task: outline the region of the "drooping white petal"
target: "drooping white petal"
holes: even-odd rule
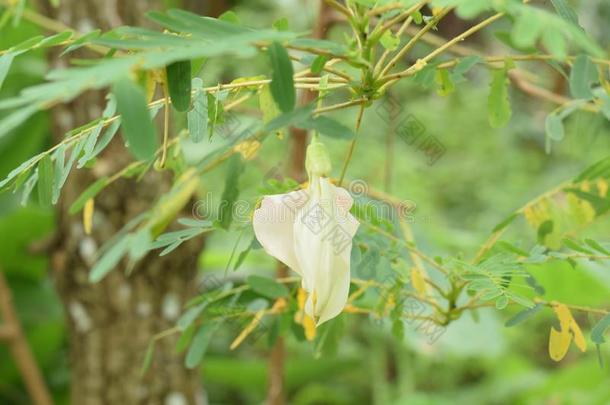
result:
[[[259,208],[254,212],[253,223],[254,232],[257,239],[267,253],[284,263],[295,272],[302,276],[302,272],[295,257],[294,246],[294,231],[293,229],[297,212],[305,205],[309,198],[307,190],[300,190],[291,193],[274,195],[264,197]]]
[[[328,179],[318,177],[311,180],[309,191],[309,200],[297,214],[294,229],[295,256],[303,275],[303,288],[309,293],[305,308],[306,313],[317,321],[318,325],[338,315],[344,308],[348,297],[350,278],[350,260],[352,241],[358,227],[358,221],[348,212],[353,200],[346,191],[331,184]]]

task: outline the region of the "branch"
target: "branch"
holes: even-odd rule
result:
[[[398,52],[382,70],[379,76],[383,77],[390,70],[398,63],[398,61],[412,49],[422,36],[423,36],[430,30],[437,25],[439,21],[451,11],[451,8],[446,8],[431,20],[411,38],[405,46],[401,49]]]
[[[7,341],[10,347],[12,355],[19,370],[23,378],[29,394],[35,405],[52,405],[52,400],[44,381],[40,370],[32,353],[22,330],[21,325],[13,307],[11,293],[10,289],[4,277],[4,273],[0,270],[0,311],[5,323],[0,330],[0,337]]]

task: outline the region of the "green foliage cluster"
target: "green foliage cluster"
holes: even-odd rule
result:
[[[249,200],[253,209],[261,194],[289,192],[300,187],[296,182],[271,180],[248,173],[260,155],[277,160],[281,140],[276,136],[291,126],[319,132],[336,152],[349,149],[345,141],[361,143],[364,148],[378,154],[384,141],[370,124],[346,124],[346,117],[332,112],[353,107],[364,109],[391,95],[428,89],[451,102],[486,98],[478,110],[463,108],[462,113],[496,129],[518,121],[526,108],[511,103],[511,80],[522,74],[522,63],[547,63],[568,81],[571,98],[561,96],[560,103],[545,119],[545,150],[560,149],[571,131],[572,118],[610,120],[610,91],[607,53],[584,31],[568,1],[552,0],[553,10],[517,1],[358,1],[328,2],[346,18],[349,28],[339,40],[309,39],[279,19],[271,29],[254,29],[242,24],[233,12],[215,20],[176,9],[147,15],[161,30],[125,26],[103,34],[98,30],[82,36],[69,31],[46,37],[32,36],[0,53],[0,86],[10,87],[10,68],[21,59],[49,47],[64,47],[63,56],[81,47],[102,50],[105,56],[49,73],[46,80],[0,100],[0,140],[8,139],[53,104],[69,101],[91,89],[110,89],[102,117],[69,132],[58,144],[18,164],[0,183],[1,190],[19,192],[24,205],[33,197],[42,210],[56,203],[72,169],[89,170],[118,132],[135,161],[119,172],[92,183],[72,205],[69,213],[77,214],[118,178],[145,176],[150,170],[173,170],[175,181],[171,190],[151,206],[150,210],[133,220],[101,250],[89,278],[98,282],[124,258],[133,263],[155,249],[165,256],[191,238],[226,232],[237,239],[224,270],[245,268],[263,255],[248,223],[233,218],[233,207],[241,197]],[[610,159],[600,152],[592,156],[599,161],[581,170],[563,173],[569,180],[535,198],[515,210],[513,197],[505,220],[483,224],[492,231],[487,242],[463,244],[417,233],[414,242],[406,236],[404,219],[392,211],[381,216],[371,203],[389,203],[409,195],[383,196],[374,193],[375,178],[369,178],[371,195],[357,197],[353,212],[363,224],[354,242],[351,313],[318,329],[311,350],[318,355],[336,352],[344,338],[359,347],[358,335],[372,347],[388,337],[358,321],[348,332],[344,320],[363,313],[373,320],[389,323],[397,341],[409,338],[412,314],[395,304],[402,296],[416,299],[429,309],[422,317],[440,327],[463,327],[466,312],[491,331],[497,319],[487,306],[512,313],[507,326],[546,321],[559,302],[591,317],[591,340],[599,350],[610,321],[604,296],[607,282],[588,296],[560,283],[562,273],[570,285],[578,277],[591,286],[596,274],[610,258],[610,247],[595,234],[578,238],[584,228],[602,224],[609,208]],[[235,284],[223,281],[191,300],[174,330],[182,336],[177,350],[185,352],[185,366],[195,368],[209,351],[219,351],[214,342],[229,342],[250,326],[264,327],[265,344],[272,345],[279,335],[293,335],[297,342],[307,342],[303,324],[299,322],[298,280],[252,275]],[[443,17],[452,9],[463,19],[478,19],[473,33],[504,17],[510,23],[496,37],[518,54],[495,56],[457,54],[456,58],[445,57],[462,38],[446,40],[429,50],[417,41],[443,24]],[[207,75],[208,64],[221,57],[232,60],[263,59],[269,74],[243,75],[226,84],[212,83]],[[176,218],[192,197],[200,192],[200,178],[209,179],[220,194],[217,218]],[[289,387],[312,381],[313,370],[331,375],[337,371],[353,379],[349,371],[357,361],[353,353],[341,359],[326,358],[314,366],[305,361],[300,369],[289,370]],[[261,363],[239,365],[249,377],[241,383],[230,380],[231,362],[211,355],[204,366],[206,373],[224,384],[247,390],[256,386]],[[224,138],[220,130],[242,104],[259,110],[263,120],[242,118],[249,125]],[[167,129],[161,138],[152,120],[162,108],[182,123],[172,137]],[[409,365],[410,350],[391,342],[403,378],[422,365]],[[380,171],[376,165],[356,154],[346,178]],[[326,388],[311,384],[294,403],[304,403],[330,395]],[[515,370],[528,369],[524,359],[510,361],[504,351],[507,370],[498,371],[497,379],[508,379]],[[307,106],[297,106],[297,88],[320,91],[320,98]],[[451,188],[461,181],[454,174],[441,193],[457,218],[460,202],[451,201]],[[467,86],[469,81],[478,82],[487,69],[491,81],[483,96]],[[372,392],[376,402],[402,397],[382,384],[384,392]],[[399,35],[390,27],[414,24],[421,34]],[[155,343],[163,333],[152,340],[142,371],[154,360]],[[373,354],[369,362],[378,371],[387,366],[382,356]],[[580,367],[595,379],[599,372],[585,359]],[[338,389],[333,402],[349,402],[350,396]],[[186,155],[189,145],[204,151],[195,159]],[[404,70],[395,70],[402,58],[406,54],[411,62]],[[151,100],[156,85],[163,89],[163,99]],[[226,162],[224,182],[213,170]],[[547,335],[531,339],[540,347],[546,347]],[[183,228],[167,232],[165,228],[175,219]],[[489,187],[499,194],[503,188],[496,178]],[[433,239],[450,252],[440,253],[428,239]],[[532,397],[557,388],[550,382]],[[521,330],[510,345],[530,337]],[[248,195],[248,182],[264,185]],[[443,108],[457,120],[456,106]],[[474,394],[461,390],[460,398],[473,398]],[[454,148],[472,143],[455,139]],[[443,382],[457,391],[458,381]],[[19,17],[19,9],[7,9],[11,16]],[[510,231],[516,226],[520,232],[517,240]],[[449,401],[450,393],[432,400]],[[295,73],[293,61],[305,69]],[[305,355],[301,345],[295,358]],[[439,125],[451,125],[444,116]],[[345,171],[335,175],[343,181]],[[462,359],[455,368],[466,367]]]

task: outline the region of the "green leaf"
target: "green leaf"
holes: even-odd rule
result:
[[[421,86],[425,88],[429,88],[433,87],[435,83],[436,71],[436,64],[427,64],[427,65],[416,73],[413,77],[413,81]]]
[[[594,97],[591,89],[592,85],[598,81],[598,73],[595,65],[587,55],[581,54],[574,61],[570,75],[569,83],[571,92],[574,97],[580,99],[590,99]]]
[[[59,45],[68,40],[72,38],[73,32],[69,30],[48,37],[42,40],[36,47],[51,47]]]
[[[538,242],[542,244],[544,244],[544,239],[545,241],[546,236],[552,233],[554,229],[554,222],[551,220],[547,220],[543,222],[542,222],[538,228],[537,232]]]
[[[216,329],[216,324],[209,322],[202,325],[197,331],[191,343],[185,359],[185,364],[187,368],[192,369],[196,368],[200,363],[204,355],[211,340],[212,335]]]
[[[567,46],[566,39],[563,33],[560,29],[553,27],[546,27],[542,35],[542,42],[544,46],[548,49],[550,53],[557,57],[558,59],[563,60],[567,55]]]
[[[519,213],[513,213],[507,218],[495,226],[492,231],[494,233],[499,231],[503,229],[509,225],[518,217]]]
[[[500,310],[505,309],[508,304],[509,301],[507,297],[503,295],[503,296],[498,297],[495,303],[497,309]]]
[[[496,243],[496,247],[523,257],[528,257],[529,253],[506,241],[499,241]]]
[[[536,304],[534,307],[525,309],[526,310],[521,311],[507,321],[505,324],[506,327],[511,327],[516,325],[526,320],[537,313],[543,308],[543,304]]]
[[[610,314],[606,314],[591,330],[591,340],[595,343],[599,345],[605,343],[604,335],[605,331],[610,327]]]
[[[272,70],[272,80],[270,86],[271,93],[280,110],[284,112],[289,112],[294,109],[296,102],[296,93],[293,78],[294,73],[292,63],[285,48],[276,41],[270,44],[267,52],[271,62]]]
[[[476,55],[472,55],[474,56],[469,56],[461,59],[453,69],[451,73],[451,79],[456,83],[464,82],[466,80],[464,76],[467,72],[471,70],[475,65],[482,62],[482,58]]]
[[[578,27],[580,27],[577,14],[567,1],[569,0],[550,0],[557,13],[560,17]]]
[[[565,132],[562,117],[558,114],[553,112],[547,115],[545,122],[545,130],[547,137],[555,141],[560,141],[565,137]]]
[[[191,91],[191,64],[190,59],[186,61],[180,61],[169,64],[166,68],[167,79],[168,83],[170,98],[175,109],[181,112],[187,111],[190,107]]]
[[[575,241],[571,239],[567,238],[562,239],[562,244],[567,247],[578,252],[580,252],[588,255],[592,254],[592,252],[585,248],[581,246]]]
[[[391,30],[388,30],[384,32],[385,33],[381,36],[380,41],[381,45],[386,49],[390,51],[397,49],[400,44],[400,38],[397,37],[392,34]]]
[[[80,48],[84,46],[93,39],[98,38],[102,30],[98,29],[87,33],[83,35],[74,41],[60,54],[60,57],[64,55]]]
[[[111,271],[115,268],[128,251],[129,247],[130,235],[124,235],[119,238],[114,243],[95,264],[89,275],[89,281],[92,283],[96,283],[100,281]]]
[[[150,117],[147,106],[144,91],[134,82],[125,76],[119,79],[113,86],[113,93],[116,99],[117,109],[121,116],[122,120],[123,136],[128,145],[130,152],[139,160],[150,160],[155,154],[157,147],[157,136],[156,129]]]
[[[224,109],[223,105],[220,101],[220,93],[215,96],[211,93],[207,93],[207,103],[208,125],[208,130],[209,138],[211,139],[214,133],[215,125],[224,123]]]
[[[488,116],[490,124],[493,128],[499,128],[505,126],[510,120],[512,113],[508,91],[508,87],[507,68],[503,69],[497,69],[492,71],[492,79],[488,103]]]
[[[7,75],[15,56],[15,54],[11,52],[8,52],[0,56],[0,90],[2,87],[2,85]]]
[[[190,138],[193,142],[198,143],[204,139],[208,128],[208,120],[207,97],[206,92],[202,90],[196,90],[194,95],[192,108],[187,115],[187,121]],[[201,89],[203,84],[202,80],[199,78],[194,78],[192,82],[192,87],[196,89]]]
[[[78,141],[72,148],[67,164],[64,165],[64,150],[58,149],[55,155],[56,164],[55,175],[55,180],[53,190],[52,204],[55,204],[59,198],[61,189],[65,183],[73,166],[75,161],[80,154],[88,139],[87,136]]]
[[[154,359],[155,344],[155,340],[154,339],[149,342],[144,359],[140,373],[141,376],[145,375],[146,373],[149,369],[152,363],[153,357]]]
[[[88,162],[88,161],[92,159],[95,146],[98,138],[104,126],[104,122],[100,121],[90,132],[88,136],[83,140],[82,147],[83,155],[78,161],[77,168],[81,168],[85,166]],[[79,153],[75,153],[74,155],[75,159]],[[71,168],[71,163],[68,167]]]
[[[246,279],[247,284],[256,292],[268,298],[275,299],[289,295],[289,291],[285,285],[281,284],[270,278],[252,275]]]
[[[94,158],[105,149],[112,140],[117,132],[121,124],[120,119],[117,119],[107,128],[97,144],[91,154],[90,159]]]
[[[183,352],[188,346],[195,332],[195,326],[193,325],[183,332],[177,342],[175,348],[175,352],[179,354]]]
[[[447,69],[437,69],[435,78],[438,85],[437,92],[438,96],[447,96],[452,93],[455,89],[455,85]]]
[[[471,19],[491,8],[489,0],[468,0],[466,1],[460,1],[458,6],[456,10],[456,14],[464,19]]]
[[[289,29],[289,23],[287,18],[283,17],[273,22],[272,27],[278,31],[288,31]]]
[[[191,326],[194,322],[208,305],[208,301],[204,301],[204,302],[196,306],[190,308],[178,319],[177,324],[178,328],[182,331],[184,331]]]
[[[53,175],[54,167],[50,155],[45,155],[41,160],[38,166],[38,191],[39,203],[43,206],[50,206],[52,201],[53,188],[54,174]]]
[[[311,102],[310,104],[302,107],[297,108],[292,111],[282,114],[274,118],[266,124],[263,128],[263,132],[274,132],[282,128],[292,125],[296,126],[309,119],[310,118],[314,108],[314,106]]]
[[[38,111],[38,106],[35,104],[31,104],[31,105],[18,109],[12,113],[0,120],[0,139],[11,131],[16,128],[24,122]]]
[[[534,46],[539,36],[543,29],[543,22],[537,14],[533,12],[523,12],[516,20],[511,33],[511,41],[517,48],[524,49],[530,48]]]
[[[219,223],[222,228],[228,229],[233,220],[234,205],[239,195],[239,187],[238,189],[239,178],[244,169],[244,165],[241,157],[239,154],[235,154],[229,159],[227,175],[225,181],[225,187],[221,198],[219,210]]]
[[[241,23],[239,16],[234,12],[234,11],[230,10],[225,12],[218,17],[219,20],[227,22],[236,25],[240,25]]]
[[[585,243],[595,250],[605,255],[610,256],[610,252],[606,249],[600,244],[596,241],[592,239],[588,238],[587,238],[583,240]]]
[[[102,177],[89,186],[72,204],[69,208],[69,214],[73,215],[79,212],[84,206],[87,200],[96,196],[108,183],[108,177]]]
[[[296,126],[300,128],[318,131],[321,134],[332,138],[348,140],[354,138],[355,134],[350,128],[326,116],[319,116],[317,117],[304,120],[294,124]]]
[[[517,294],[513,292],[507,292],[507,297],[516,303],[520,305],[524,306],[528,308],[533,308],[535,305],[532,300],[526,297],[519,294]]]
[[[412,13],[411,16],[412,17],[414,22],[419,25],[420,24],[423,22],[423,17],[420,11],[419,10]]]
[[[314,60],[311,65],[310,69],[312,74],[317,75],[321,73],[328,59],[327,57],[323,55],[318,55]],[[0,81],[0,86],[1,84],[1,79]]]
[[[17,52],[20,51],[27,51],[37,46],[44,40],[44,36],[40,35],[39,35],[28,39],[18,44],[11,48],[11,51]]]
[[[594,180],[600,178],[606,178],[610,177],[610,157],[607,157],[600,160],[588,167],[579,174],[573,181],[577,183],[581,182],[585,180]]]

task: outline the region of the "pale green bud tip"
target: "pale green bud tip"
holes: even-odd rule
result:
[[[307,149],[306,160],[306,170],[310,176],[327,177],[331,171],[331,163],[329,155],[324,144],[318,140],[314,138],[311,142]]]

